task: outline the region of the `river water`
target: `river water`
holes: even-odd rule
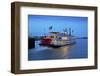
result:
[[[71,45],[69,45],[57,48],[48,47],[44,47],[39,45],[39,41],[36,41],[35,44],[35,48],[29,49],[28,52],[28,58],[29,62],[31,60],[48,60],[55,59],[53,60],[58,59],[75,59],[84,58],[88,58],[88,39],[77,39],[75,44]]]

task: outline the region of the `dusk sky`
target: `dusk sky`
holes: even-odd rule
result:
[[[74,30],[74,32],[72,33],[74,36],[81,37],[87,37],[88,33],[87,35],[88,31],[88,17],[83,17],[69,16],[57,16],[43,15],[28,15],[28,35],[32,37],[35,36],[41,36],[45,34],[48,34],[50,32],[49,27],[52,26],[52,27],[51,31],[56,32],[63,32],[64,27],[65,28],[69,29],[70,28]]]

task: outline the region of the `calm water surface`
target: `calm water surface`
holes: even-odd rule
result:
[[[39,41],[36,41],[35,44],[35,48],[29,49],[28,52],[28,60],[43,60],[58,59],[72,59],[87,58],[88,56],[88,44],[87,46],[88,42],[87,44],[88,40],[86,39],[77,39],[75,44],[71,45],[69,45],[58,48],[44,47],[39,45]]]

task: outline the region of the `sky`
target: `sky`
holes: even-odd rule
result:
[[[88,17],[83,17],[69,16],[57,16],[43,15],[28,15],[28,34],[30,37],[37,36],[43,36],[45,33],[45,35],[49,33],[50,31],[57,32],[63,32],[63,29],[67,28],[67,29],[71,28],[74,32],[71,34],[77,37],[87,37],[88,33]],[[51,27],[52,25],[52,29],[50,30],[49,31],[49,27]]]

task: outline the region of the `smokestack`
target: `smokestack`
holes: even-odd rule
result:
[[[71,37],[71,28],[69,28],[69,34]]]

